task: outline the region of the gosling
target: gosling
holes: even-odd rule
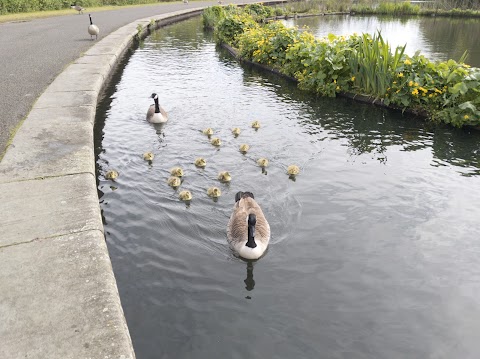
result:
[[[250,147],[248,144],[244,144],[240,145],[240,149],[239,147],[240,152],[244,154],[247,153]]]
[[[186,190],[184,190],[180,192],[179,195],[180,200],[185,201],[190,201],[192,199],[192,195],[190,191]]]
[[[218,147],[221,146],[221,140],[218,138],[212,138],[211,143],[213,145]]]
[[[204,134],[208,136],[214,135],[213,134],[214,132],[212,128],[207,128],[202,131],[203,133]]]
[[[119,175],[120,174],[116,171],[114,170],[110,170],[105,174],[105,178],[109,180],[115,180]]]
[[[255,122],[252,122],[251,126],[253,127],[251,128],[258,129],[261,127],[261,126],[259,121],[254,121]]]
[[[229,172],[225,171],[218,173],[218,180],[222,182],[230,182],[231,180],[231,176]]]
[[[176,188],[180,186],[181,184],[181,179],[179,177],[173,176],[169,178],[168,178],[167,182],[170,187]]]
[[[289,165],[287,169],[287,174],[291,176],[294,176],[299,174],[300,172],[300,168],[296,165]]]
[[[199,167],[200,168],[205,168],[206,166],[206,160],[203,158],[200,157],[195,160],[195,166]]]
[[[236,127],[234,128],[232,128],[232,133],[236,138],[240,133],[241,132],[240,128]]]
[[[145,161],[153,161],[154,157],[154,154],[151,152],[147,152],[143,154],[143,157]]]
[[[183,177],[184,174],[182,168],[178,167],[173,167],[175,168],[172,168],[170,172],[172,176],[179,177]]]
[[[257,165],[264,168],[268,166],[269,162],[268,159],[264,158],[261,158],[257,160]]]
[[[221,190],[219,188],[215,187],[209,187],[207,191],[207,195],[212,198],[217,198],[221,196]]]

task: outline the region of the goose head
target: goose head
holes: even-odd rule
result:
[[[156,93],[152,93],[150,97],[154,99],[154,100],[158,100],[158,95]]]
[[[248,228],[248,239],[246,244],[244,244],[248,247],[253,249],[254,248],[258,246],[255,242],[255,231],[256,219],[256,215],[252,213],[250,213],[247,218]]]

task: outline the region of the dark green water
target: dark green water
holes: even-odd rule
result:
[[[368,16],[346,16],[322,16],[294,19],[286,21],[289,26],[308,27],[310,32],[321,38],[331,33],[338,35],[350,35],[354,33],[368,33],[373,34],[380,30],[382,35],[393,47],[406,45],[406,51],[410,56],[418,50],[428,58],[432,60],[439,60],[444,61],[450,59],[459,60],[466,49],[468,52],[467,63],[480,68],[480,40],[478,36],[480,32],[480,19],[463,19],[443,17],[402,17]]]
[[[98,110],[96,135],[99,193],[105,224],[107,242],[137,358],[450,358],[477,358],[480,348],[477,335],[480,330],[480,206],[480,134],[434,125],[396,113],[343,99],[317,98],[297,90],[295,85],[268,73],[241,66],[227,54],[217,49],[197,18],[161,29],[150,37],[132,55]],[[252,190],[270,223],[273,238],[266,256],[251,264],[236,257],[227,246],[226,228],[237,190]],[[156,127],[144,121],[152,91],[159,94],[161,105],[169,112],[170,120],[164,127]],[[176,192],[166,184],[170,168],[181,165],[185,172],[184,183]],[[211,126],[224,143],[219,149],[214,148],[200,130]],[[216,203],[206,196],[207,187],[219,186],[224,194]],[[229,170],[233,178],[229,185],[220,184],[215,178],[220,170]],[[290,180],[284,170],[294,162],[302,171],[295,181]],[[194,197],[189,206],[177,199],[179,190],[190,189]],[[115,183],[104,179],[105,172],[113,167],[121,174]],[[271,160],[265,174],[254,161],[261,156]],[[196,156],[206,157],[207,167],[201,171],[192,164]],[[141,158],[145,151],[153,151],[156,156],[151,166]],[[247,155],[240,154],[237,147],[244,142],[252,147]],[[257,132],[248,126],[256,119],[263,125]],[[239,138],[231,136],[230,127],[242,128]]]

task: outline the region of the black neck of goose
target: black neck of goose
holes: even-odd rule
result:
[[[248,218],[248,239],[246,245],[248,247],[253,249],[254,248],[257,246],[255,242],[255,230],[256,218],[255,214],[250,214]]]
[[[158,98],[154,98],[155,104],[155,113],[160,113],[160,108]]]
[[[89,14],[90,24],[93,25],[92,19],[90,15]]]

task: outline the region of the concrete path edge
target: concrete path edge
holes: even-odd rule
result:
[[[0,318],[1,358],[108,358],[134,359],[135,355],[122,307],[106,244],[97,191],[94,153],[93,132],[97,102],[119,63],[137,38],[143,38],[153,29],[200,14],[204,8],[191,8],[184,10],[140,19],[122,27],[102,39],[66,68],[48,87],[38,99],[13,139],[0,165]],[[285,2],[281,0],[268,3]]]

